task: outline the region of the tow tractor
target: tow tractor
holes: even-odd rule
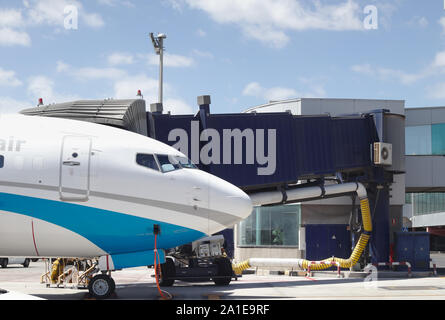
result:
[[[212,281],[218,286],[228,286],[232,280],[237,280],[239,276],[234,273],[232,268],[232,264],[224,249],[224,235],[215,235],[198,240],[189,244],[174,248],[166,251],[166,263],[161,265],[160,285],[165,287],[174,285],[175,280],[179,280],[191,282],[199,282]]]

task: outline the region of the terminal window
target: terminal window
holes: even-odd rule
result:
[[[238,230],[239,230],[238,245],[243,246],[298,246],[299,242],[298,235],[300,224],[300,215],[301,209],[300,205],[278,205],[280,206],[262,207],[258,207],[254,208],[253,213],[246,219],[240,223]]]

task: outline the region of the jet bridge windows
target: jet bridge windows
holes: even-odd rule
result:
[[[136,160],[137,164],[154,170],[159,171],[159,168],[155,158],[154,155],[146,154],[137,154]]]

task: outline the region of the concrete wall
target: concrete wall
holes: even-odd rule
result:
[[[302,98],[269,103],[248,109],[246,112],[250,112],[254,111],[259,112],[285,112],[289,110],[295,115],[318,115],[328,113],[333,116],[366,112],[377,109],[389,109],[392,113],[405,114],[405,102],[402,100],[390,100],[368,99],[334,99]]]
[[[445,226],[445,212],[441,212],[443,213],[437,213],[414,216],[413,216],[411,220],[412,222],[412,227],[418,227],[439,226]]]
[[[406,122],[406,126],[417,126],[428,125],[432,124],[445,123],[445,107],[425,107],[421,108],[405,108]]]
[[[316,99],[306,98],[301,100],[301,115],[312,115],[328,113],[332,116],[336,116],[344,114],[362,113],[377,109],[389,109],[392,113],[405,114],[405,102],[402,100],[387,100],[365,99]]]
[[[406,156],[405,164],[406,166],[406,191],[410,192],[441,191],[445,190],[445,156]]]

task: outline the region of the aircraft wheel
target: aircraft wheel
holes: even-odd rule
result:
[[[215,263],[218,267],[218,271],[217,275],[221,277],[222,278],[213,278],[214,283],[218,286],[226,286],[230,284],[233,273],[231,261],[227,258],[217,258],[219,259],[215,259]]]
[[[7,268],[8,262],[8,260],[9,259],[5,258],[0,260],[0,264],[2,268]]]
[[[109,297],[115,290],[115,283],[113,279],[109,276],[105,274],[101,274],[94,276],[90,281],[88,285],[88,289],[91,296],[97,299],[105,299]]]
[[[30,259],[25,259],[25,260],[23,264],[24,268],[28,268],[30,263]]]
[[[170,258],[166,258],[166,262],[165,263],[161,265],[161,274],[160,278],[159,285],[165,287],[171,286],[173,285],[175,281],[174,277],[176,276],[176,269],[174,261]]]

